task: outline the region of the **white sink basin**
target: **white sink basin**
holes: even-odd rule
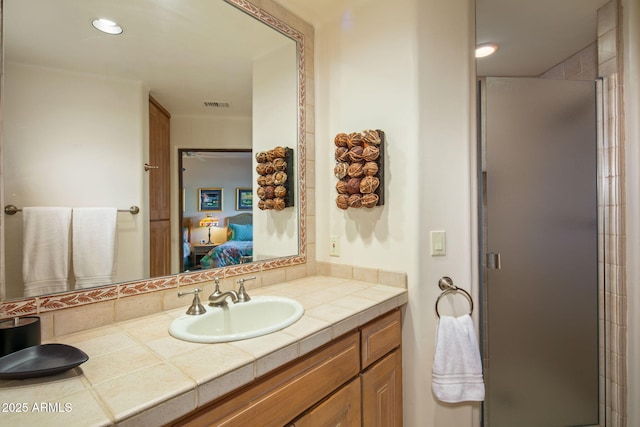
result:
[[[294,323],[302,317],[304,310],[300,303],[290,298],[270,296],[257,296],[245,303],[230,303],[225,307],[215,307],[205,306],[207,313],[200,315],[184,315],[172,321],[169,328],[169,333],[176,338],[187,341],[202,343],[215,343],[233,341],[256,337],[271,333],[284,328]]]

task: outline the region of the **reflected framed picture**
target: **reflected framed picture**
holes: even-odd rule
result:
[[[222,188],[198,188],[198,211],[222,211]]]
[[[252,202],[253,192],[252,188],[236,188],[236,210],[239,211],[252,210]]]

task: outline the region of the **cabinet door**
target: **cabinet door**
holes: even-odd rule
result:
[[[401,348],[389,354],[362,374],[362,425],[367,427],[380,426],[402,426],[403,421],[402,414],[402,363]]]
[[[352,427],[361,426],[361,382],[360,378],[356,378],[319,405],[308,412],[299,419],[290,425],[290,427]]]

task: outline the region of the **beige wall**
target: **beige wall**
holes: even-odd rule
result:
[[[474,96],[474,10],[472,1],[404,0],[394,2],[371,0],[364,6],[350,8],[350,21],[337,20],[316,29],[317,211],[317,260],[329,263],[338,271],[341,264],[408,272],[409,301],[403,326],[404,400],[405,426],[472,426],[473,410],[478,404],[443,405],[435,401],[431,392],[431,369],[436,323],[433,305],[440,291],[437,287],[438,278],[450,275],[456,284],[477,294],[473,232],[474,215],[473,162],[474,127],[472,107]],[[338,132],[362,131],[369,128],[381,128],[387,135],[385,206],[367,209],[340,211],[335,205],[333,139]],[[429,230],[446,230],[448,255],[442,257],[430,257]],[[328,257],[329,235],[340,237],[340,258]]]
[[[148,118],[145,104],[146,94],[139,82],[111,79],[88,74],[16,64],[5,64],[5,91],[4,165],[5,202],[21,208],[25,206],[53,206],[86,207],[109,206],[124,210],[136,204],[144,211],[144,192],[140,172]],[[143,215],[118,213],[116,282],[144,278],[142,258],[144,239]],[[6,285],[17,284],[19,289],[8,290],[6,298],[20,297],[22,278],[22,214],[10,216],[5,215],[6,233],[6,247],[13,249],[6,253]]]
[[[297,117],[298,103],[296,87],[292,82],[297,82],[296,53],[295,44],[292,42],[254,61],[253,76],[253,145],[254,153],[270,150],[279,145],[293,149],[294,158],[300,155],[297,145]],[[286,208],[280,211],[272,210],[264,211],[258,210],[256,201],[254,205],[254,246],[253,251],[254,259],[266,259],[290,255],[298,253],[299,240],[298,227],[298,216],[299,202],[295,206]],[[294,173],[288,180],[295,196],[299,191],[295,178],[300,170],[294,162]],[[254,167],[252,180],[255,189],[258,175]]]

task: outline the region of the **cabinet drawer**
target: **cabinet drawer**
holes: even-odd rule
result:
[[[367,324],[361,328],[361,338],[362,356],[361,354],[362,369],[366,368],[374,362],[395,348],[401,346],[401,315],[400,310],[396,310]]]
[[[311,427],[326,426],[357,427],[361,427],[361,382],[360,377],[358,377],[317,406],[310,410],[297,420],[287,427]]]
[[[358,374],[360,369],[358,332],[355,332],[337,340],[330,345],[296,361],[277,372],[255,382],[226,398],[200,410],[175,425],[188,426],[247,426],[251,425],[270,426],[282,426],[286,424]]]

